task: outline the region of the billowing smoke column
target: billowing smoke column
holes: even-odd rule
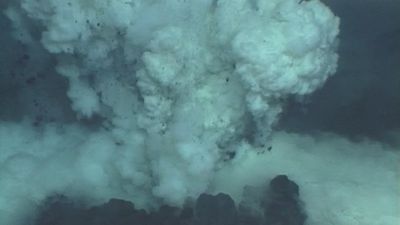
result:
[[[29,209],[51,193],[62,193],[70,196],[83,197],[92,203],[103,202],[112,197],[133,200],[137,206],[147,208],[163,203],[180,206],[187,197],[196,197],[208,188],[214,173],[223,166],[227,152],[234,152],[245,142],[257,147],[265,145],[282,109],[285,98],[290,95],[306,95],[321,87],[328,76],[335,72],[337,60],[336,49],[339,20],[320,1],[276,0],[265,1],[257,0],[124,0],[19,0],[11,2],[5,12],[13,25],[16,38],[32,49],[43,47],[56,61],[56,73],[68,79],[68,95],[72,109],[81,121],[100,117],[101,127],[93,128],[79,123],[45,124],[40,129],[32,128],[26,120],[23,126],[5,122],[0,128],[0,167],[0,218],[7,224],[15,223],[14,218],[24,218],[18,215],[29,214]],[[12,204],[1,204],[10,200]]]

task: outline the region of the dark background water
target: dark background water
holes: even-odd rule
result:
[[[348,137],[355,138],[362,136],[393,143],[397,141],[389,133],[394,130],[400,128],[400,1],[390,0],[323,0],[341,20],[340,30],[339,63],[337,73],[329,79],[325,85],[306,99],[306,103],[299,103],[294,100],[290,100],[286,110],[281,119],[280,126],[285,129],[304,133],[322,131],[334,132]]]

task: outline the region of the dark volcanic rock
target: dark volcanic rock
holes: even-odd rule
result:
[[[297,198],[299,195],[299,189],[298,185],[294,182],[288,179],[289,178],[285,175],[279,175],[272,179],[270,183],[270,188],[273,193],[282,197]]]
[[[85,224],[96,225],[123,225],[131,223],[133,221],[146,222],[148,217],[147,213],[143,211],[135,210],[134,205],[130,202],[122,200],[115,199],[111,199],[109,202],[97,207],[93,207],[85,211],[85,215],[83,219]]]
[[[265,225],[273,225],[277,224],[282,225],[304,225],[306,218],[306,216],[299,200],[299,189],[298,185],[294,182],[288,179],[286,175],[280,175],[271,180],[270,185],[269,195],[265,203],[263,204],[265,221]]]
[[[247,186],[244,190],[244,194],[243,199],[237,209],[234,201],[230,196],[222,193],[215,195],[201,194],[194,205],[187,205],[182,209],[165,205],[160,207],[158,211],[148,213],[144,210],[135,209],[134,204],[128,201],[113,199],[102,205],[88,208],[61,195],[52,196],[45,200],[35,221],[35,225],[303,225],[306,219],[301,202],[299,199],[299,188],[297,184],[284,175],[280,175],[271,180],[268,188]]]
[[[46,199],[43,205],[42,212],[36,219],[36,224],[41,225],[69,225],[82,224],[82,219],[83,213],[78,206],[64,196],[60,195],[56,195]]]
[[[230,196],[222,193],[215,196],[207,194],[201,194],[196,203],[195,208],[195,218],[196,216],[195,223],[197,225],[233,225],[237,224],[237,211],[234,202]]]
[[[109,202],[102,205],[87,209],[69,200],[64,196],[54,196],[56,197],[51,197],[46,200],[43,208],[35,223],[37,225],[123,225],[132,224],[132,221],[136,221],[139,224],[147,225],[149,215],[143,210],[135,210],[134,205],[130,202],[122,200],[112,199]]]
[[[154,225],[178,225],[180,221],[180,220],[179,216],[180,212],[179,208],[167,206],[168,205],[164,205],[160,207],[159,211],[155,212],[150,215],[149,224]]]

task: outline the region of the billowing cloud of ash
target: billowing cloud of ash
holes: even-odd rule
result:
[[[278,120],[287,96],[303,96],[311,93],[323,85],[327,78],[335,73],[338,57],[336,53],[339,21],[320,1],[204,0],[126,0],[18,0],[7,3],[4,12],[12,27],[13,36],[27,53],[12,64],[13,72],[2,80],[1,89],[19,90],[12,94],[5,90],[2,99],[14,98],[25,112],[20,115],[2,104],[4,120],[0,124],[0,219],[2,224],[23,224],[35,215],[35,209],[48,195],[59,194],[82,199],[89,205],[102,203],[111,198],[120,198],[133,201],[140,208],[151,209],[163,204],[181,206],[188,197],[196,198],[203,192],[225,190],[235,196],[235,190],[227,190],[226,170],[235,171],[240,178],[232,187],[240,188],[265,175],[272,176],[273,172],[291,174],[305,186],[304,194],[311,202],[311,225],[326,220],[324,212],[335,224],[346,224],[346,218],[335,217],[327,204],[319,205],[316,198],[322,198],[329,187],[320,187],[314,182],[327,181],[314,171],[325,162],[336,164],[325,157],[336,159],[330,148],[326,155],[314,149],[299,154],[301,161],[291,159],[297,155],[287,152],[288,159],[259,157],[269,167],[259,162],[259,171],[270,170],[265,174],[242,175],[255,152],[262,152],[274,142],[284,143],[293,140],[303,151],[314,142],[305,137],[272,135],[272,129]],[[338,175],[327,168],[326,176],[336,177],[332,185],[350,181],[352,176]],[[327,197],[327,202],[334,202],[334,198],[349,190],[353,191],[351,184]],[[377,180],[383,183],[395,176],[390,173]],[[349,217],[357,216],[363,209],[357,208],[349,213]],[[393,170],[395,162],[391,161],[382,170]],[[377,199],[385,187],[374,189]],[[375,158],[378,163],[388,159],[387,155]],[[312,156],[326,160],[313,164]],[[344,166],[350,166],[346,158],[339,158]],[[225,161],[233,155],[237,155],[233,161]],[[366,178],[355,184],[367,184]],[[347,206],[341,201],[344,210],[352,210]],[[361,164],[358,172],[369,165]],[[303,168],[301,162],[309,164]],[[340,173],[347,173],[345,167]]]

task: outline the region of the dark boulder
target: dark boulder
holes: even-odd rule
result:
[[[265,225],[303,225],[306,219],[306,215],[303,210],[303,207],[299,199],[299,189],[298,185],[294,182],[288,179],[287,175],[280,175],[271,180],[268,193],[266,197],[266,200],[263,204],[264,212]]]
[[[201,194],[197,201],[195,205],[195,225],[237,225],[237,211],[234,202],[230,196],[222,193],[220,193],[215,196],[207,194]]]
[[[110,201],[100,206],[93,207],[87,210],[84,218],[85,224],[96,225],[124,225],[129,224],[135,221],[143,223],[146,223],[148,219],[147,213],[143,210],[136,210],[132,202],[116,199],[111,199]]]

